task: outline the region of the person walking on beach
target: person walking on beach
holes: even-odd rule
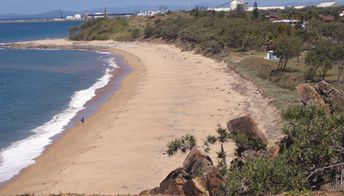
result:
[[[86,122],[85,121],[84,117],[82,115],[82,119],[81,117],[80,121],[82,123]]]

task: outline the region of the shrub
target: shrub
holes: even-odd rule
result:
[[[289,164],[286,160],[281,158],[270,160],[266,158],[259,158],[257,159],[252,159],[248,160],[242,168],[235,168],[230,171],[224,185],[221,188],[221,192],[225,195],[257,195],[276,194],[290,190],[300,190],[304,189],[304,185],[305,177],[303,172],[298,168],[294,166]]]
[[[186,135],[176,139],[168,143],[167,148],[168,148],[167,153],[170,157],[171,156],[178,152],[179,150],[184,153],[196,146],[196,139],[194,136],[187,134]]]
[[[283,114],[283,118],[290,123],[283,129],[287,137],[281,141],[281,148],[279,156],[273,159],[269,159],[264,156],[255,156],[247,158],[239,164],[233,164],[229,171],[224,184],[221,189],[223,195],[255,195],[276,194],[288,191],[317,190],[326,184],[331,184],[334,188],[338,188],[341,184],[342,169],[344,165],[344,116],[327,114],[324,109],[315,107],[299,107],[290,108]],[[253,147],[247,147],[248,144],[255,146],[258,144],[251,144],[244,138],[238,137],[234,139],[241,152]],[[235,154],[240,157],[240,152]]]
[[[151,25],[147,25],[144,30],[144,36],[145,38],[149,38],[149,37],[153,36],[154,31]]]
[[[137,39],[140,35],[141,34],[141,30],[137,28],[135,28],[132,32],[132,34],[131,35],[133,39]]]

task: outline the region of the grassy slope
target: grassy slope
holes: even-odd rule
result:
[[[111,39],[121,41],[131,41],[135,39],[132,34],[135,29],[139,29],[140,34],[139,39],[144,40],[144,31],[147,26],[157,27],[158,31],[148,39],[164,38],[159,36],[169,35],[170,32],[176,31],[184,37],[189,38],[189,34],[194,34],[195,40],[181,40],[180,36],[175,39],[165,38],[167,42],[172,43],[186,50],[194,50],[206,56],[219,60],[226,60],[230,66],[243,76],[255,82],[258,87],[264,91],[265,95],[274,99],[273,103],[281,109],[285,109],[289,105],[294,105],[299,103],[295,87],[299,84],[303,82],[304,73],[307,69],[304,62],[304,54],[298,59],[291,59],[288,65],[288,70],[284,73],[279,73],[270,77],[271,70],[277,67],[277,62],[264,60],[265,52],[237,52],[225,47],[216,52],[212,51],[212,47],[217,47],[217,42],[227,37],[220,38],[216,36],[223,26],[222,21],[231,25],[230,20],[215,16],[201,18],[197,19],[189,14],[181,12],[158,16],[148,17],[133,17],[126,19],[101,19],[84,26],[80,29],[79,39],[83,40],[106,39]],[[336,76],[335,74],[336,70],[332,69],[328,74],[328,79],[333,80]],[[256,24],[248,19],[248,24]],[[269,27],[269,24],[261,24]],[[237,24],[233,22],[235,27]],[[229,32],[232,33],[229,27]],[[216,45],[209,47],[212,44]]]

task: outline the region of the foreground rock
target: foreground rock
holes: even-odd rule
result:
[[[330,86],[330,84],[325,81],[321,81],[315,85],[316,90],[323,96],[323,100],[330,105],[330,106],[333,111],[340,112],[344,112],[344,92],[340,91],[337,89]]]
[[[244,134],[249,137],[253,138],[254,137],[261,139],[265,144],[267,144],[267,140],[265,136],[258,128],[256,124],[252,118],[248,116],[243,116],[229,121],[227,124],[227,126],[228,130],[235,131]]]
[[[306,84],[301,84],[296,87],[298,93],[301,99],[301,102],[305,105],[310,105],[323,106],[327,105],[325,103],[318,92],[317,92],[315,88],[310,85],[305,83]]]
[[[214,196],[219,194],[219,189],[223,181],[212,161],[210,157],[206,155],[196,148],[193,148],[186,158],[183,164],[183,167],[175,170],[170,173],[160,184],[160,186],[150,190],[143,191],[140,195],[156,195],[160,194],[171,195],[207,195]]]
[[[197,176],[200,174],[205,174],[207,173],[214,167],[211,158],[207,155],[204,154],[196,148],[193,148],[184,161],[183,166],[184,169],[192,176]]]

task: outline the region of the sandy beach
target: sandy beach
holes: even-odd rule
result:
[[[244,115],[249,115],[254,118],[260,130],[265,133],[270,143],[277,141],[281,136],[279,130],[280,114],[270,103],[270,99],[263,97],[262,92],[251,82],[243,78],[235,72],[229,69],[225,63],[215,61],[192,52],[184,52],[172,45],[152,43],[124,43],[108,41],[80,42],[75,42],[62,40],[44,40],[21,44],[26,47],[87,48],[102,48],[123,56],[134,70],[121,82],[121,88],[113,94],[108,102],[102,105],[98,112],[86,120],[85,124],[79,124],[73,128],[68,130],[37,159],[35,164],[27,168],[12,180],[0,188],[0,195],[5,195],[28,192],[42,194],[65,192],[81,193],[124,194],[136,194],[144,190],[156,187],[166,176],[173,169],[180,167],[186,155],[179,154],[171,158],[164,154],[168,142],[187,133],[195,135],[201,145],[203,140],[208,134],[213,134],[218,124],[225,126],[228,120]],[[232,143],[228,143],[225,148],[230,156],[235,147]],[[216,146],[213,146],[211,154],[214,158]]]

